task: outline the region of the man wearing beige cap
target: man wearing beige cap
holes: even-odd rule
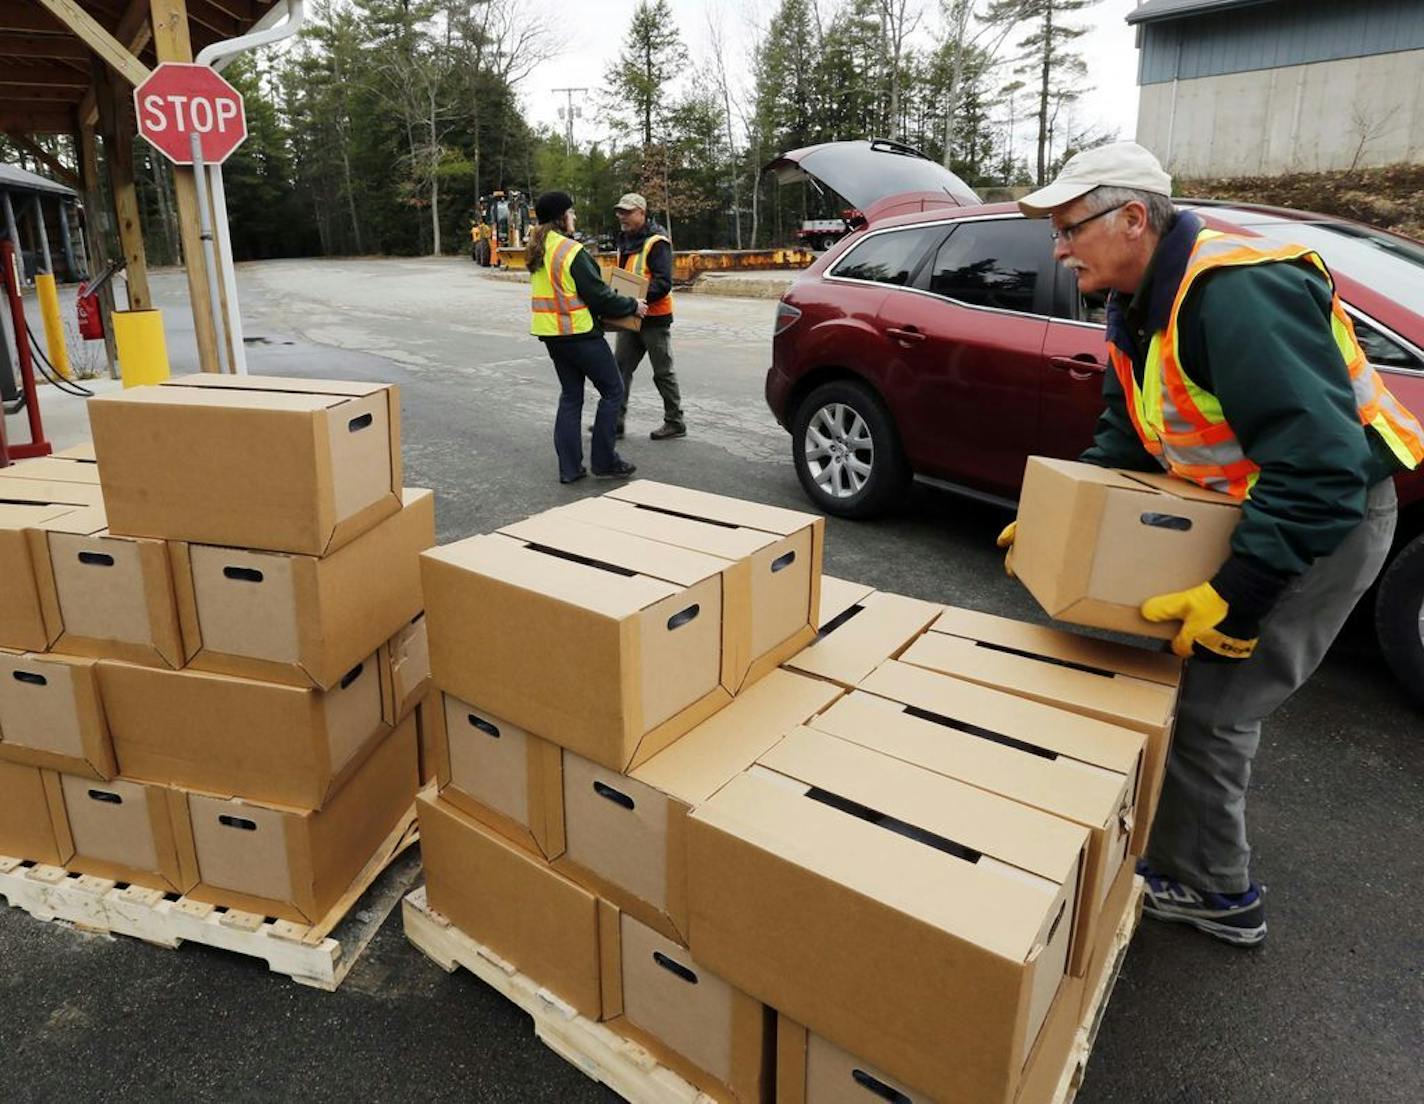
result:
[[[1173,743],[1146,858],[1138,865],[1147,882],[1146,911],[1155,918],[1183,922],[1235,945],[1257,945],[1267,934],[1260,888],[1250,877],[1244,803],[1263,721],[1312,675],[1353,607],[1380,571],[1393,537],[1397,511],[1392,475],[1424,460],[1424,432],[1366,362],[1322,259],[1308,248],[1213,232],[1195,213],[1173,207],[1170,179],[1150,151],[1123,141],[1075,154],[1051,184],[1019,201],[1025,216],[1052,218],[1056,260],[1074,272],[1081,292],[1108,292],[1105,408],[1084,461],[1115,468],[1168,471],[1242,502],[1229,557],[1213,577],[1186,591],[1150,598],[1141,609],[1148,621],[1182,622],[1172,650],[1190,659],[1185,669]],[[1017,522],[1000,535],[1011,552]]]
[[[615,208],[621,231],[617,243],[620,267],[650,278],[646,299],[648,310],[639,331],[619,330],[615,343],[615,356],[626,387],[616,433],[622,438],[633,375],[646,354],[652,365],[655,385],[663,401],[663,423],[651,433],[651,440],[660,441],[686,437],[686,429],[671,349],[673,250],[666,231],[648,219],[646,198],[635,192],[621,196]]]

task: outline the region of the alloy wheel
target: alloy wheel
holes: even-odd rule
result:
[[[830,403],[816,410],[807,425],[804,445],[807,467],[816,484],[831,497],[842,499],[854,497],[862,491],[870,477],[874,460],[874,442],[865,419],[852,407],[843,403]]]

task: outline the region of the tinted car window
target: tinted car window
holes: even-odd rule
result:
[[[1370,363],[1379,366],[1424,371],[1424,362],[1407,348],[1358,317],[1352,317],[1356,336]]]
[[[957,226],[937,252],[930,271],[929,288],[931,292],[969,304],[1032,313],[1035,309],[1035,292],[1040,274],[1040,264],[1046,254],[1048,238],[1045,223],[1020,218],[967,223]]]
[[[943,234],[943,227],[923,227],[874,235],[853,248],[833,269],[831,275],[845,278],[892,284],[903,286],[909,283],[931,242]]]

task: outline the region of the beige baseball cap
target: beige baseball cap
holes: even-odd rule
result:
[[[1039,218],[1099,187],[1122,187],[1170,196],[1172,180],[1152,153],[1135,142],[1125,141],[1092,148],[1076,154],[1065,163],[1057,178],[1044,187],[1020,199],[1017,203],[1025,217]]]
[[[648,207],[646,199],[640,194],[631,192],[623,195],[615,206],[615,210],[626,210],[640,209],[646,211]]]

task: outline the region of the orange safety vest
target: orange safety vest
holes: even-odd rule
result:
[[[571,271],[572,262],[582,248],[581,244],[553,230],[548,230],[544,244],[544,262],[531,275],[531,334],[541,337],[566,336],[593,330],[593,314],[579,297]]]
[[[619,266],[640,276],[646,275],[648,257],[654,245],[659,242],[667,242],[671,248],[671,240],[662,235],[652,234],[646,240],[638,253],[629,253],[621,262]],[[673,314],[673,297],[670,290],[663,298],[648,304],[647,317],[665,316]]]
[[[1325,276],[1332,289],[1332,333],[1344,365],[1348,370],[1361,424],[1378,434],[1404,467],[1411,470],[1424,461],[1424,431],[1415,417],[1396,399],[1367,360],[1334,287],[1334,281],[1319,254],[1300,245],[1265,249],[1244,239],[1204,228],[1199,232],[1164,328],[1151,336],[1142,384],[1138,384],[1129,353],[1109,342],[1109,358],[1126,397],[1129,415],[1143,445],[1171,473],[1207,488],[1245,500],[1259,475],[1259,467],[1244,453],[1215,396],[1191,380],[1180,359],[1178,319],[1189,290],[1202,275],[1217,268],[1275,262],[1312,264]]]

